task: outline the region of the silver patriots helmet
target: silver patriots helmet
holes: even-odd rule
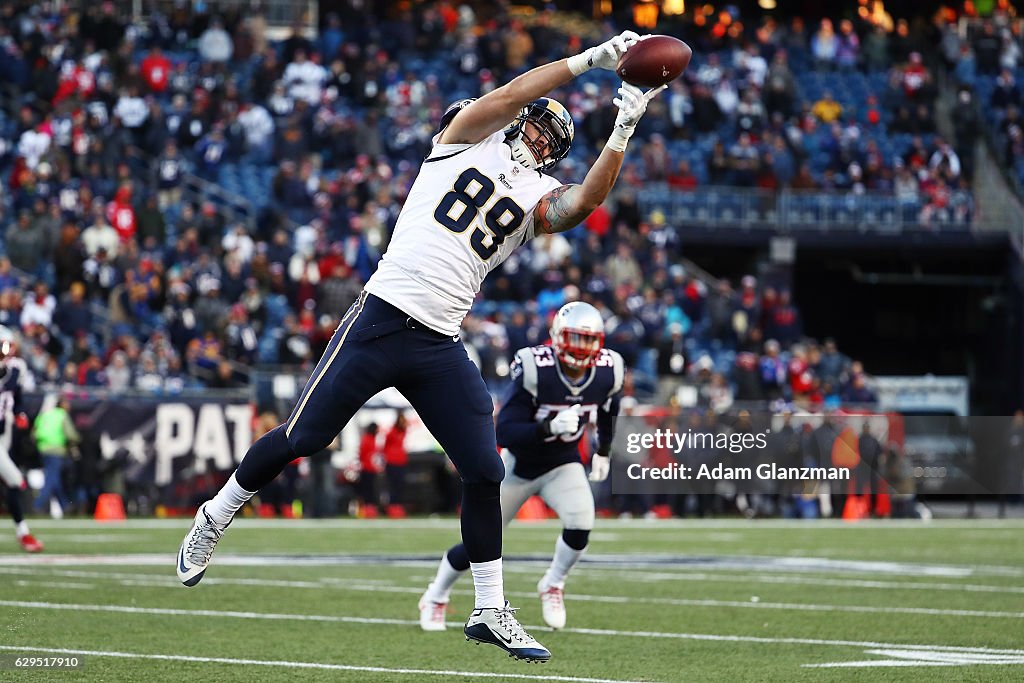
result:
[[[564,106],[554,99],[543,97],[529,103],[505,130],[506,141],[511,148],[513,159],[530,170],[544,171],[550,168],[568,155],[574,136],[574,126],[571,116]],[[526,123],[532,123],[534,131],[527,131]]]
[[[569,367],[580,369],[593,367],[604,346],[604,321],[597,309],[588,303],[577,301],[566,304],[556,313],[550,329],[550,335],[555,352],[562,363]]]

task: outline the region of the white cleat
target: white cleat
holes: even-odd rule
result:
[[[419,602],[419,620],[422,631],[434,632],[446,630],[446,611],[448,604],[447,602],[437,602],[429,599],[425,593]]]
[[[471,614],[464,628],[464,634],[468,640],[496,645],[506,651],[510,657],[530,663],[537,662],[546,662],[550,659],[551,653],[526,632],[515,617],[515,611],[506,600],[504,608],[493,608],[475,609]]]
[[[207,515],[205,508],[208,503],[204,503],[198,510],[192,527],[184,539],[178,551],[176,570],[179,578],[185,586],[194,587],[203,577],[217,543],[223,535],[229,524],[220,525]]]
[[[561,629],[565,627],[566,621],[566,611],[564,601],[564,591],[561,587],[544,585],[542,580],[537,587],[541,602],[543,619],[546,624],[553,629]]]

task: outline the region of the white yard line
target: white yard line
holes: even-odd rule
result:
[[[827,574],[916,575],[940,578],[966,578],[985,574],[1010,577],[1024,577],[1024,568],[1011,566],[973,565],[964,566],[906,562],[850,560],[816,557],[745,556],[690,557],[674,555],[605,553],[589,555],[582,561],[580,568],[585,570],[602,569],[615,571],[636,570],[659,572],[714,570],[771,573]],[[363,553],[359,554],[308,554],[218,555],[217,564],[227,566],[285,566],[289,567],[344,566],[383,564],[395,567],[435,567],[438,559],[413,555]],[[174,555],[159,553],[131,553],[127,554],[74,554],[0,555],[0,566],[80,566],[89,565],[156,566],[175,563]],[[512,555],[508,560],[547,563],[550,557],[544,553],[525,556]]]
[[[27,587],[37,586],[51,588],[65,588],[77,590],[90,589],[95,588],[94,584],[75,582],[47,581],[37,580],[33,579],[29,580],[22,580],[18,579],[11,583],[16,586]]]
[[[745,573],[742,569],[729,574],[683,571],[676,572],[636,572],[630,577],[631,581],[652,582],[704,581],[714,583],[754,583],[810,585],[849,588],[932,590],[939,591],[1024,594],[1024,586],[1008,586],[911,581],[894,581],[870,580],[847,578],[839,579],[817,578],[755,572]],[[589,574],[597,568],[582,567],[577,571],[581,574]],[[529,569],[529,573],[536,573],[536,569]],[[510,573],[508,568],[504,568],[506,573]],[[433,580],[432,575],[428,580]]]
[[[621,604],[645,604],[690,607],[719,607],[820,612],[878,613],[941,616],[1024,619],[1024,612],[953,609],[900,606],[879,606],[795,603],[655,597],[646,597],[568,593],[569,601]],[[334,580],[306,581],[248,578],[211,578],[204,579],[204,585],[230,585],[322,590],[326,588],[358,592],[380,592],[416,595],[421,594],[425,586],[405,586],[387,582]],[[177,588],[180,582],[173,577],[148,576],[140,574],[73,571],[52,571],[47,575],[75,578],[85,578],[115,581],[122,585],[130,586],[164,588]],[[527,599],[537,598],[535,592],[505,591],[507,597]],[[0,568],[1,574],[22,574],[28,571]],[[457,595],[473,595],[472,590],[454,590]],[[61,582],[53,582],[52,587],[62,587]],[[41,580],[35,584],[46,585]]]
[[[0,645],[0,650],[14,651],[35,654],[73,655],[130,659],[158,660],[184,662],[228,664],[246,666],[261,666],[300,669],[307,669],[434,676],[553,681],[572,683],[642,683],[628,680],[548,675],[539,675],[449,670],[399,668],[278,660],[261,660],[194,656],[174,654],[154,654],[96,650]]]
[[[204,617],[288,621],[299,621],[411,626],[419,624],[418,620],[357,617],[350,616],[294,614],[142,607],[122,605],[100,605],[0,600],[0,606],[4,606],[28,609],[42,609],[64,611],[101,612],[193,617]],[[779,643],[877,648],[933,650],[1013,655],[1017,656],[1024,655],[1024,650],[932,645],[899,644],[868,641],[835,640],[800,638],[782,638],[707,634],[579,628],[566,628],[561,632],[588,635],[627,637],[761,643]],[[543,629],[536,625],[526,625],[532,629]]]

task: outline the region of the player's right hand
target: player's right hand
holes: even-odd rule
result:
[[[580,416],[578,405],[558,412],[550,422],[548,427],[551,434],[555,436],[569,434],[574,434],[579,430]]]
[[[639,35],[632,31],[626,30],[601,44],[590,48],[569,60],[569,66],[575,76],[590,69],[599,68],[614,71],[621,56],[634,44],[640,39]]]

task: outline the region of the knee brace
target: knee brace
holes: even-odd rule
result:
[[[574,529],[563,529],[562,538],[566,545],[575,550],[579,551],[585,549],[588,543],[590,530]]]

